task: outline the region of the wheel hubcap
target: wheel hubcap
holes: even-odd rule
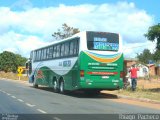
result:
[[[56,91],[57,87],[57,83],[58,82],[54,81],[54,88]]]
[[[61,82],[60,89],[61,92],[63,92],[63,82]]]

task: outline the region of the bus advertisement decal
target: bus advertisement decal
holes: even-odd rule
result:
[[[44,78],[42,70],[38,70],[36,78],[39,79],[40,79]]]
[[[115,75],[119,73],[117,72],[87,72],[88,74],[93,75]]]

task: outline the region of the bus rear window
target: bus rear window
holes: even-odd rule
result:
[[[106,51],[118,51],[119,47],[119,35],[114,33],[97,32],[87,32],[87,46],[89,50],[93,50]]]

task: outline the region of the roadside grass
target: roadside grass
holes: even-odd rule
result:
[[[120,95],[124,95],[136,98],[143,98],[153,100],[159,101],[160,103],[160,80],[156,79],[146,80],[142,79],[137,81],[137,86],[136,91],[132,91],[130,86],[126,89],[114,91],[116,93],[114,94]]]
[[[16,73],[8,72],[6,73],[2,71],[0,73],[0,78],[3,78],[15,80],[19,80],[19,78],[17,74]],[[25,81],[29,80],[28,79],[28,77],[23,75],[20,77],[20,80]]]
[[[136,91],[132,92],[134,91],[130,91],[132,90],[129,88],[126,89],[121,91],[117,91],[117,94],[119,94],[128,96],[136,98],[143,98],[148,99],[155,100],[160,102],[160,88],[152,89],[145,89],[137,88]]]

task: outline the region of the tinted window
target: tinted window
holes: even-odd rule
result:
[[[57,47],[55,45],[53,48],[53,58],[57,57],[56,56]]]
[[[46,48],[46,59],[50,58],[49,57],[49,48]]]
[[[38,50],[38,57],[37,59],[39,62],[41,54],[41,50]]]
[[[119,47],[119,35],[114,33],[110,33],[96,32],[87,32],[87,46],[89,50],[94,50],[109,51],[118,51]]]
[[[46,49],[44,49],[43,52],[43,60],[47,59],[46,58]]]
[[[73,54],[75,55],[79,52],[77,51],[78,45],[78,40],[76,39],[75,38],[74,43]]]
[[[74,42],[72,40],[70,43],[70,48],[69,55],[73,55],[74,46]]]
[[[60,57],[60,45],[57,45],[56,57]]]
[[[34,61],[47,60],[66,57],[71,57],[76,56],[78,55],[79,47],[79,38],[76,38],[62,43],[56,44],[56,45],[44,48],[43,48],[39,50],[34,51],[34,55],[35,57]]]
[[[48,58],[51,59],[52,59],[53,51],[53,46],[51,46],[50,48],[49,46],[49,51]]]
[[[65,46],[64,56],[68,56],[69,54],[69,42],[67,42],[66,41]]]
[[[62,43],[61,46],[61,57],[65,56],[64,55],[65,50],[64,47],[64,43]]]
[[[79,38],[77,38],[73,39],[71,42],[70,40],[69,49],[69,55],[73,55],[71,56],[75,55],[73,56],[78,55],[79,49]]]
[[[35,53],[35,57],[34,59],[36,62],[38,54],[36,50]]]
[[[42,49],[41,52],[41,60],[43,60],[43,56],[44,52],[43,53],[44,49]]]

